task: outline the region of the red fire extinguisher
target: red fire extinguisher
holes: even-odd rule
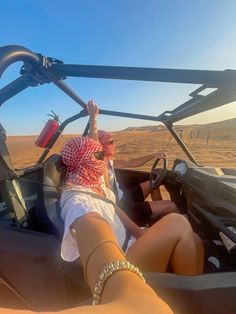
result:
[[[58,128],[59,124],[59,116],[57,115],[52,111],[51,110],[52,114],[48,114],[48,116],[50,116],[54,119],[49,119],[46,123],[43,129],[38,137],[35,142],[36,145],[40,147],[45,148],[47,145],[52,136]]]

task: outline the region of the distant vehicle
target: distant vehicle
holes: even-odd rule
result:
[[[180,127],[175,131],[174,123],[202,112],[236,101],[236,70],[218,71],[188,70],[100,66],[70,65],[56,59],[37,54],[23,47],[13,46],[0,47],[0,76],[12,64],[18,61],[23,62],[19,78],[0,89],[0,105],[30,86],[36,86],[46,83],[52,83],[62,90],[77,103],[85,108],[85,103],[64,81],[68,76],[181,83],[202,85],[190,94],[190,99],[173,110],[164,112],[158,116],[153,116],[100,109],[100,114],[159,122],[165,126],[185,154],[185,158],[176,156],[172,168],[167,170],[165,162],[161,168],[156,169],[159,160],[155,161],[151,171],[116,169],[117,176],[123,186],[149,179],[153,189],[163,184],[169,193],[172,200],[176,202],[190,221],[194,229],[204,241],[206,248],[206,262],[204,274],[197,276],[184,276],[168,273],[144,273],[147,281],[160,296],[169,303],[175,313],[189,314],[236,313],[236,169],[232,167],[213,167],[200,165],[183,141],[184,128]],[[4,121],[0,121],[0,302],[0,306],[20,308],[31,308],[37,310],[56,310],[90,302],[91,297],[89,289],[84,280],[80,262],[64,263],[60,257],[60,243],[63,231],[63,224],[60,218],[59,190],[66,168],[62,162],[59,154],[53,154],[46,159],[49,152],[68,124],[87,115],[87,111],[84,109],[60,124],[51,123],[47,128],[54,127],[47,141],[40,142],[44,150],[36,164],[22,169],[16,169],[12,163],[6,143],[6,133],[4,129]],[[204,96],[200,94],[208,87],[216,90]],[[193,131],[191,136],[192,140],[202,136]],[[89,129],[89,121],[84,131],[85,136]],[[203,137],[206,143],[209,139],[209,134]],[[163,127],[158,127],[157,133],[162,131]]]

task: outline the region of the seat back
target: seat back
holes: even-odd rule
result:
[[[39,206],[37,206],[37,222],[41,231],[53,234],[60,240],[61,240],[63,234],[64,226],[62,219],[61,221],[60,213],[61,211],[59,202],[60,194],[60,186],[65,176],[66,171],[66,167],[63,163],[59,154],[52,155],[44,162],[42,170],[42,180],[43,184],[39,198]]]

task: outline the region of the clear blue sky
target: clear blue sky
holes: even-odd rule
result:
[[[176,0],[82,0],[53,1],[45,0],[36,1],[30,0],[2,0],[1,4],[0,37],[0,46],[12,44],[18,44],[40,53],[60,59],[67,63],[106,65],[138,66],[145,67],[213,69],[223,70],[227,68],[236,69],[236,0],[200,0],[196,1]],[[181,87],[175,83],[167,85],[156,83],[118,81],[91,79],[78,79],[74,78],[67,81],[85,101],[91,98],[95,99],[103,109],[108,109],[158,115],[166,109],[171,109],[186,100],[187,92],[193,90],[195,86]],[[9,134],[36,134],[40,132],[47,113],[52,109],[60,115],[62,120],[77,112],[81,109],[52,85],[47,85],[37,88],[30,88],[7,102],[0,109],[0,121],[6,129]],[[0,82],[0,88],[15,77],[19,70],[19,65],[13,65],[3,76]],[[118,129],[126,126],[126,120],[118,124],[117,120],[106,121],[108,129]],[[74,123],[66,132],[79,132],[78,124]]]

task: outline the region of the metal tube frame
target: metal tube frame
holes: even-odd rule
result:
[[[100,66],[71,65],[65,64],[59,60],[42,56],[20,46],[5,46],[0,49],[0,77],[9,65],[17,61],[24,61],[23,75],[0,90],[0,105],[23,90],[30,86],[35,86],[47,83],[52,82],[82,107],[85,108],[86,104],[66,83],[62,81],[66,76],[87,77],[113,79],[132,80],[151,81],[196,84],[203,84],[190,94],[191,99],[178,107],[172,111],[165,112],[157,117],[106,110],[100,110],[100,114],[163,122],[169,130],[183,150],[192,161],[198,164],[184,143],[172,127],[173,123],[195,114],[217,107],[236,100],[236,92],[234,88],[236,81],[236,71],[233,70],[219,71],[187,70],[179,69],[163,69],[128,67]],[[42,162],[60,134],[59,130],[51,139],[45,152],[41,156],[38,162]],[[218,89],[206,96],[202,96],[198,93],[209,87]],[[79,114],[64,121],[63,128],[69,123],[83,116]]]
[[[185,153],[191,161],[198,165],[198,164],[194,157],[188,149],[184,142],[181,139],[172,127],[172,125],[159,117],[137,114],[113,111],[100,109],[98,113],[105,115],[124,117],[135,119],[146,120],[151,121],[162,122],[167,128],[181,147]],[[48,154],[51,148],[59,137],[62,132],[68,124],[80,118],[88,115],[87,110],[82,110],[80,113],[73,116],[63,122],[58,129],[49,142],[43,153],[40,157],[37,163],[41,163],[45,158]],[[68,85],[60,81],[59,84],[54,82],[54,84],[62,90],[77,103],[85,109],[86,104]],[[84,131],[82,135],[87,135],[89,128],[89,121]]]

